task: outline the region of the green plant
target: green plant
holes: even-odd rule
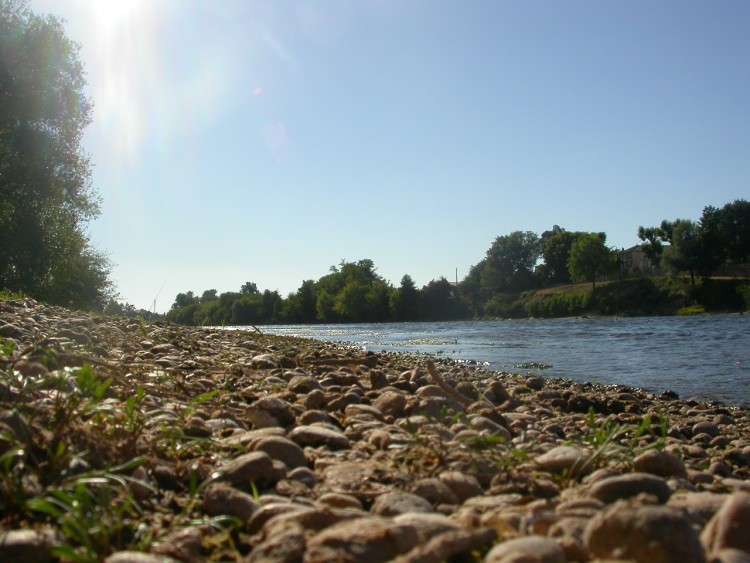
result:
[[[115,549],[124,549],[136,542],[142,543],[143,535],[147,531],[138,524],[143,512],[128,488],[128,481],[136,481],[143,486],[150,486],[127,475],[131,471],[147,461],[143,458],[136,458],[126,463],[101,472],[91,472],[59,487],[49,487],[44,496],[31,499],[26,502],[27,509],[56,519],[64,538],[62,544],[52,549],[53,555],[79,563],[100,561]]]

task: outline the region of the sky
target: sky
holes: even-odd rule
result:
[[[68,36],[79,44],[94,110],[83,144],[93,163],[92,185],[102,198],[101,216],[88,226],[92,244],[110,257],[119,298],[140,308],[165,312],[180,292],[236,291],[248,281],[286,296],[308,279],[317,280],[342,261],[373,260],[379,274],[395,285],[408,273],[420,288],[436,278],[462,279],[483,257],[495,238],[519,230],[540,234],[556,225],[571,231],[605,231],[610,247],[625,248],[638,244],[637,228],[676,218],[699,219],[704,207],[750,198],[750,6],[746,0],[566,0],[310,0],[30,0],[33,11],[62,17]]]

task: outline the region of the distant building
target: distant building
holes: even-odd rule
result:
[[[637,245],[620,251],[620,268],[622,273],[643,274],[647,275],[661,272],[661,268],[658,264],[654,265],[648,257],[644,253],[641,245]]]

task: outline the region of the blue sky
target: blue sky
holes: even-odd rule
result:
[[[89,226],[94,245],[110,254],[120,298],[139,307],[167,311],[179,291],[236,291],[246,280],[286,295],[307,279],[318,279],[342,260],[373,259],[381,275],[396,285],[406,273],[420,286],[442,276],[463,278],[497,237],[519,229],[542,233],[556,224],[568,230],[606,231],[610,246],[628,247],[638,243],[636,228],[675,218],[698,219],[704,207],[750,197],[750,3],[744,0],[679,1],[363,0],[355,1],[145,0],[31,0],[34,11],[62,16],[69,36],[80,44],[94,107],[94,120],[83,139],[94,164],[93,184],[102,197],[102,216]]]

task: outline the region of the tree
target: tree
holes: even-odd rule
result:
[[[483,290],[490,294],[512,291],[519,291],[531,288],[534,284],[534,268],[541,254],[542,249],[540,239],[535,233],[528,231],[515,231],[509,235],[497,237],[486,254],[486,261],[481,276],[481,286]]]
[[[639,226],[637,234],[639,238],[643,243],[641,246],[643,253],[649,260],[653,266],[659,266],[664,249],[663,244],[664,232],[658,227],[650,227],[646,228]]]
[[[404,275],[401,280],[400,287],[393,292],[390,299],[390,307],[394,320],[401,321],[414,321],[419,318],[420,294],[412,278],[408,275]]]
[[[596,277],[609,272],[614,269],[613,253],[605,244],[606,236],[602,233],[585,233],[580,235],[572,247],[568,267],[571,277],[577,281],[592,280],[592,290],[596,289],[595,285]]]
[[[715,222],[715,226],[718,238],[724,250],[724,255],[728,261],[735,263],[750,263],[750,202],[743,200],[737,200],[727,204],[719,210],[709,207],[705,209],[700,224],[705,227],[707,223]]]
[[[698,270],[705,272],[708,266],[703,262],[705,257],[702,252],[702,243],[700,235],[700,225],[693,221],[685,219],[678,219],[674,221],[662,221],[661,228],[666,239],[670,242],[670,246],[663,251],[663,262],[666,268],[673,273],[688,272],[690,276],[691,286],[695,287],[695,277]]]
[[[78,55],[78,46],[66,37],[61,22],[52,16],[41,17],[30,12],[27,0],[4,0],[0,5],[0,241],[0,288],[22,292],[53,303],[84,308],[103,306],[112,294],[112,285],[108,278],[111,267],[105,255],[92,248],[85,230],[86,223],[99,215],[99,201],[91,186],[91,164],[81,145],[82,133],[91,120],[91,103],[84,93],[84,71]]]
[[[571,280],[567,265],[570,257],[570,253],[573,245],[580,235],[585,233],[577,232],[570,232],[556,225],[555,225],[551,231],[545,231],[542,235],[541,239],[543,264],[538,269],[540,277],[545,285],[552,285],[569,283]]]

